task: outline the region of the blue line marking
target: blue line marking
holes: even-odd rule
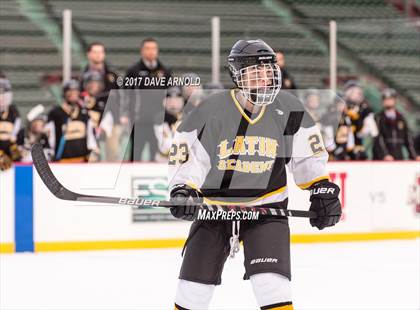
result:
[[[33,227],[33,170],[32,166],[15,166],[15,248],[16,252],[34,252]]]

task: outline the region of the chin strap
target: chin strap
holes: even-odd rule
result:
[[[230,239],[230,255],[229,253],[230,258],[234,258],[236,253],[238,253],[240,249],[239,240],[240,221],[238,220],[232,222],[232,236]]]

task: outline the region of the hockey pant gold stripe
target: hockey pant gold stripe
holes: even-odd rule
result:
[[[189,310],[189,309],[182,307],[176,304],[175,305],[174,310]]]
[[[261,310],[294,310],[292,303],[293,302],[282,302],[284,303],[279,303],[265,306],[261,307]]]

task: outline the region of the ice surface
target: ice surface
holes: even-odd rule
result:
[[[173,309],[173,300],[179,267],[181,262],[180,249],[108,251],[0,255],[0,309],[96,309]],[[420,244],[419,240],[352,243],[311,244],[296,244],[292,245],[293,290],[295,309],[420,309],[420,287]],[[210,309],[258,309],[249,281],[243,281],[243,258],[242,254],[226,263],[222,284],[217,288]]]

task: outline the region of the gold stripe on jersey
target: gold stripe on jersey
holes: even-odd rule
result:
[[[267,193],[262,196],[257,198],[250,201],[235,202],[229,201],[224,201],[214,200],[204,197],[204,202],[208,204],[219,205],[241,205],[253,203],[259,201],[277,194],[283,193],[286,190],[287,186],[284,186],[274,191]],[[200,192],[202,191],[194,184],[190,182],[187,182],[187,185],[196,190]]]
[[[317,182],[322,181],[320,180],[325,180],[329,181],[329,176],[324,175],[314,179],[308,182],[300,184],[297,184],[299,188],[303,189],[307,189],[308,188]]]
[[[260,112],[258,116],[256,118],[252,119],[247,115],[241,105],[238,101],[235,96],[235,91],[233,88],[230,93],[233,100],[237,108],[243,117],[252,125],[253,125],[261,119],[265,111],[266,107],[264,106],[262,107]]]

